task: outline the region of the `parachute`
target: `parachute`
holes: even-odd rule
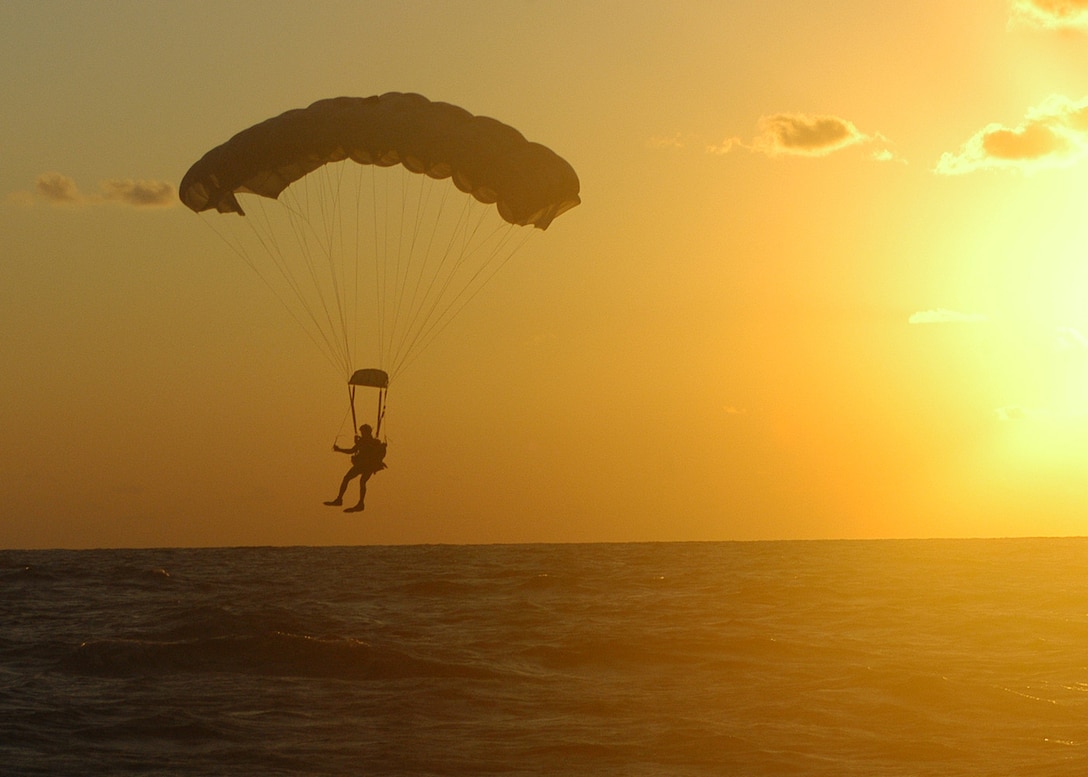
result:
[[[377,96],[329,98],[276,116],[242,131],[205,154],[187,172],[178,188],[181,201],[193,211],[243,215],[244,225],[210,225],[262,278],[348,382],[354,424],[356,386],[379,391],[378,429],[388,386],[433,340],[525,242],[529,226],[545,231],[555,218],[580,203],[578,174],[563,158],[502,122],[412,93],[389,93]],[[378,366],[357,369],[362,359]]]

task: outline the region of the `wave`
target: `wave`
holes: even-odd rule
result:
[[[322,678],[353,680],[379,680],[465,678],[489,679],[501,677],[503,672],[493,666],[471,660],[453,661],[416,655],[400,649],[374,647],[369,643],[349,637],[319,637],[275,631],[264,634],[219,636],[180,640],[159,640],[128,638],[101,639],[81,643],[62,663],[64,669],[72,673],[99,676],[120,677],[218,673],[256,676]]]
[[[80,644],[66,662],[68,670],[81,673],[112,676],[155,675],[200,672],[215,672],[283,676],[326,677],[365,676],[371,670],[371,653],[369,644],[350,638],[319,638],[276,631],[261,635],[230,635],[178,640],[123,638],[93,640]]]

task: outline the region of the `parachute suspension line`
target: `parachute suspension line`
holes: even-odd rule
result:
[[[328,265],[333,295],[337,308],[340,324],[339,335],[343,342],[346,372],[350,376],[354,360],[353,357],[354,349],[351,341],[354,330],[354,320],[347,296],[346,269],[346,252],[344,242],[343,210],[341,206],[344,194],[344,181],[345,163],[336,164],[335,179],[328,164],[323,169],[327,173],[321,177],[331,190],[330,200],[322,199],[322,214],[326,228]]]
[[[479,209],[479,218],[485,218],[487,213],[486,206],[479,205],[472,197],[465,197],[461,208],[455,220],[451,218],[443,250],[433,249],[434,239],[428,245],[429,258],[417,277],[404,335],[400,338],[397,351],[392,358],[393,374],[397,372],[401,363],[419,340],[421,330],[426,328],[433,319],[435,311],[441,303],[458,271],[468,257],[469,234],[468,223],[474,206]],[[439,206],[444,209],[447,199],[443,198]],[[437,225],[433,234],[438,234]]]
[[[257,274],[340,375],[352,375],[360,338],[366,338],[377,350],[378,365],[393,378],[417,359],[520,249],[536,230],[500,222],[492,206],[465,195],[459,202],[455,186],[398,167],[399,172],[374,165],[355,165],[343,162],[330,164],[286,188],[277,200],[256,196],[245,198],[250,215],[241,218],[256,244],[229,238],[206,219],[201,219]],[[373,310],[366,313],[363,298],[373,293]],[[371,239],[362,234],[367,228],[364,218],[371,222]],[[352,205],[357,216],[351,224]],[[373,250],[363,249],[372,240]],[[257,261],[262,252],[268,260]],[[361,325],[371,319],[370,329]]]
[[[404,210],[403,197],[403,181],[397,179],[396,170],[386,170],[381,173],[384,192],[376,205],[380,210],[383,219],[381,253],[374,257],[381,269],[383,282],[381,289],[382,310],[381,314],[383,345],[381,351],[381,365],[385,364],[388,357],[388,349],[391,343],[395,342],[396,298],[396,291],[401,273],[404,236],[403,231]]]
[[[450,186],[441,186],[441,195],[437,198],[432,197],[437,185],[433,179],[425,176],[405,177],[405,183],[417,185],[414,214],[405,213],[405,218],[412,214],[411,222],[402,226],[402,234],[410,231],[411,239],[406,257],[398,265],[404,265],[397,280],[396,298],[391,328],[387,340],[391,352],[390,363],[394,366],[399,357],[399,352],[411,338],[424,301],[434,284],[435,274],[440,271],[441,265],[435,268],[434,263],[436,236],[442,223]]]
[[[292,273],[291,264],[284,259],[286,252],[283,242],[272,239],[270,253],[282,275],[317,331],[326,342],[325,348],[333,364],[345,374],[351,374],[359,332],[355,324],[359,302],[359,232],[361,226],[356,219],[356,247],[353,253],[346,244],[344,233],[346,212],[341,206],[352,186],[345,186],[346,162],[327,166],[287,188],[278,200],[304,268]],[[358,184],[355,189],[357,211],[362,195]],[[348,276],[349,269],[355,274],[354,284]],[[303,287],[311,288],[309,296],[304,293]],[[303,281],[308,275],[309,283]]]
[[[311,339],[316,339],[312,333],[316,332],[325,345],[319,347],[338,371],[343,365],[343,355],[330,337],[331,327],[322,324],[318,317],[320,290],[310,295],[305,292],[300,274],[291,270],[292,263],[286,255],[284,244],[286,240],[277,239],[276,221],[285,222],[289,225],[299,252],[309,263],[311,259],[309,248],[305,238],[307,220],[298,209],[296,192],[292,192],[275,204],[269,204],[262,198],[255,198],[257,207],[245,218],[284,282],[293,294],[298,307],[310,321],[311,327],[301,324],[311,335]],[[278,294],[285,306],[299,320],[295,308]],[[277,212],[285,215],[279,220],[271,218],[270,212],[278,208]],[[317,294],[318,300],[312,299]]]
[[[495,248],[491,255],[473,276],[473,283],[492,265],[490,269],[470,291],[471,283],[451,300],[425,331],[421,331],[411,346],[405,350],[404,356],[397,363],[394,368],[396,372],[403,371],[418,358],[491,280],[530,239],[535,231],[509,225],[505,227],[498,227],[496,231],[506,229],[506,235],[499,241],[504,248]],[[516,241],[512,239],[516,231],[523,233]]]
[[[298,273],[291,270],[292,264],[286,253],[285,240],[277,237],[276,221],[270,214],[273,208],[278,208],[283,215],[280,220],[284,222],[290,227],[291,235],[300,255],[305,257],[309,254],[297,222],[304,220],[297,202],[297,192],[291,192],[275,204],[266,203],[264,199],[256,200],[258,206],[257,211],[262,218],[259,224],[255,218],[250,224],[257,235],[267,235],[268,253],[280,275],[294,294],[299,304],[308,315],[317,331],[324,333],[320,324],[316,317],[314,308],[309,304]],[[330,342],[325,346],[333,353]],[[292,199],[297,204],[292,207]]]
[[[496,228],[488,239],[494,239],[494,246],[464,287],[441,312],[441,316],[446,318],[446,323],[454,319],[529,240],[535,233],[531,230],[511,225],[503,225]]]
[[[385,329],[386,311],[384,290],[385,286],[385,264],[383,260],[386,252],[383,247],[387,240],[388,224],[382,225],[379,220],[380,216],[387,219],[387,214],[380,212],[378,205],[381,200],[379,193],[379,184],[376,166],[368,166],[371,175],[372,209],[372,232],[374,243],[374,249],[372,254],[374,275],[374,302],[376,314],[378,359],[379,365],[385,365]],[[388,193],[388,179],[385,179],[385,189]]]
[[[437,217],[433,222],[423,254],[424,261],[435,254],[435,246],[438,235],[438,225],[441,219]],[[417,302],[420,298],[419,294],[424,275],[424,268],[421,267],[414,284],[409,310],[417,311],[421,302]],[[443,186],[437,207],[438,214],[445,212],[451,189],[447,186]],[[465,208],[469,207],[469,201],[465,202]],[[413,313],[413,322],[418,313]],[[422,298],[426,299],[426,289]],[[446,257],[443,256],[443,263]]]
[[[254,215],[243,217],[248,228],[264,252],[270,257],[282,276],[294,292],[304,312],[310,313],[309,317],[313,326],[307,326],[299,312],[288,300],[281,289],[272,282],[267,272],[263,271],[243,242],[238,238],[232,239],[224,232],[215,227],[207,217],[201,219],[231,250],[240,260],[252,270],[290,315],[319,351],[323,353],[334,367],[340,369],[334,353],[316,321],[304,303],[304,296],[294,281],[293,275],[284,268],[282,254],[269,234],[263,234],[254,222]]]
[[[353,351],[357,353],[360,335],[358,323],[362,320],[362,296],[360,290],[362,278],[361,268],[362,252],[361,210],[363,194],[363,165],[353,164],[355,203],[355,210],[353,222],[353,249],[349,266],[352,273],[352,307],[355,324],[352,328],[353,338]]]
[[[396,297],[393,307],[394,314],[389,339],[391,348],[399,340],[401,331],[410,331],[410,314],[414,307],[417,294],[440,218],[432,219],[430,239],[419,240],[428,214],[435,209],[431,205],[431,195],[434,189],[434,180],[424,175],[411,175],[403,173],[403,183],[401,226],[400,233],[403,242],[398,252],[397,265]],[[414,184],[416,190],[412,218],[408,220],[411,189]],[[411,301],[406,307],[405,293],[412,288]],[[410,237],[405,255],[404,236],[410,231]],[[442,211],[443,199],[439,201],[438,216]],[[414,276],[416,280],[413,285],[410,279]],[[448,193],[448,186],[442,189]]]
[[[303,177],[301,191],[292,186],[285,190],[281,198],[288,206],[288,212],[296,243],[303,258],[310,278],[310,287],[315,290],[313,305],[320,308],[325,322],[323,333],[330,343],[330,349],[339,356],[340,364],[345,373],[350,373],[352,359],[344,301],[342,276],[336,243],[340,194],[339,183],[333,181],[328,166],[324,166],[319,174]],[[318,261],[319,257],[324,260],[320,267]]]
[[[341,340],[345,328],[336,324],[337,319],[343,321],[343,307],[338,289],[333,240],[334,225],[330,220],[330,214],[335,211],[336,192],[329,179],[327,165],[319,170],[317,175],[311,174],[306,180],[314,185],[305,189],[307,203],[305,212],[314,215],[306,224],[316,246],[315,250],[306,252],[307,267],[311,280],[319,291],[319,297],[329,328],[330,335],[347,359],[348,348]],[[319,258],[324,261],[319,267]]]
[[[490,215],[487,209],[481,209],[473,224],[468,218],[469,199],[442,261],[443,267],[436,271],[428,291],[430,303],[426,311],[417,311],[422,317],[410,340],[406,340],[393,363],[393,373],[399,372],[409,360],[414,361],[413,352],[422,352],[429,344],[460,312],[525,242],[532,230],[521,230],[504,222],[482,237],[480,233],[484,221]],[[471,261],[477,269],[466,276],[461,270]],[[440,281],[439,274],[452,256],[452,265]],[[457,276],[459,290],[450,292],[450,284]],[[519,243],[512,239],[517,229],[523,236]],[[517,243],[510,249],[511,242]]]
[[[386,347],[392,354],[391,359],[395,359],[397,344],[405,339],[404,329],[407,311],[405,307],[405,293],[411,286],[410,279],[414,273],[418,275],[425,271],[428,256],[424,252],[417,263],[419,239],[429,200],[429,194],[433,180],[424,175],[413,174],[401,169],[400,174],[389,177],[399,183],[399,211],[390,210],[390,215],[396,217],[396,250],[393,263],[392,289],[386,293],[392,302],[387,321]]]

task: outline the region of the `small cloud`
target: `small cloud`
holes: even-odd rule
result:
[[[988,315],[964,313],[941,308],[915,312],[909,319],[909,324],[932,324],[955,323],[983,323],[989,320]]]
[[[108,179],[100,183],[100,193],[90,195],[84,194],[72,178],[57,172],[46,172],[37,177],[33,191],[17,191],[8,196],[8,201],[21,205],[31,205],[42,202],[56,206],[86,206],[113,203],[139,208],[153,208],[172,207],[177,201],[175,189],[171,184],[162,181],[123,179]]]
[[[1039,414],[1038,411],[1033,410],[1016,405],[1000,407],[995,409],[995,413],[1000,421],[1017,421],[1035,417]]]
[[[723,155],[728,153],[735,148],[745,148],[747,147],[740,138],[734,137],[727,138],[717,143],[708,144],[705,149],[707,153],[718,155]]]
[[[137,207],[168,207],[174,205],[177,200],[174,188],[171,184],[161,181],[152,181],[125,179],[110,179],[102,182],[100,186],[103,199],[108,201],[117,202]]]
[[[35,191],[39,197],[52,204],[70,205],[81,203],[83,199],[74,180],[69,177],[57,172],[48,172],[39,176],[35,183]]]
[[[759,134],[753,142],[752,149],[772,156],[779,155],[824,156],[847,147],[872,140],[870,136],[861,133],[852,122],[835,116],[782,113],[761,118],[759,125]]]
[[[1040,425],[1045,424],[1064,430],[1074,430],[1078,428],[1069,424],[1081,424],[1088,419],[1088,409],[1083,406],[1061,407],[1054,409],[1046,407],[1026,407],[1019,405],[1010,405],[996,408],[995,413],[999,421],[1012,422],[1032,422]]]
[[[1012,0],[1010,11],[1010,23],[1019,24],[1046,29],[1088,29],[1088,0]]]
[[[879,161],[899,161],[897,156],[887,147],[889,143],[882,135],[861,133],[851,121],[835,116],[792,113],[780,113],[760,118],[757,135],[749,142],[735,136],[709,142],[699,140],[695,137],[678,133],[672,135],[651,137],[646,143],[650,148],[681,149],[700,146],[707,154],[724,155],[738,149],[773,156],[791,155],[795,156],[822,157],[851,146],[868,143],[879,143],[882,147],[872,153],[872,158]]]
[[[905,165],[909,163],[906,159],[902,158],[889,148],[885,147],[877,150],[872,153],[871,158],[876,161],[881,162],[896,162]],[[880,140],[885,140],[881,136]]]
[[[740,408],[730,405],[728,405],[723,407],[724,412],[728,415],[747,415],[748,411],[746,408]]]
[[[987,125],[968,140],[958,153],[944,153],[935,168],[935,173],[947,175],[963,174],[985,169],[1016,169],[1026,172],[1032,172],[1040,169],[1070,166],[1088,155],[1088,98],[1077,102],[1055,94],[1029,111],[1024,121],[1013,129],[994,123]]]
[[[702,147],[706,153],[717,155],[725,155],[735,148],[747,148],[743,141],[738,137],[727,138],[718,142],[707,142],[705,138],[701,138],[695,135],[678,132],[671,135],[665,135],[653,136],[646,141],[646,147],[653,149],[680,150]]]

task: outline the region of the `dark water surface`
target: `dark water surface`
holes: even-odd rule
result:
[[[0,551],[0,773],[7,775],[833,775],[1088,775],[1088,541],[1082,539],[658,544],[50,551]]]

